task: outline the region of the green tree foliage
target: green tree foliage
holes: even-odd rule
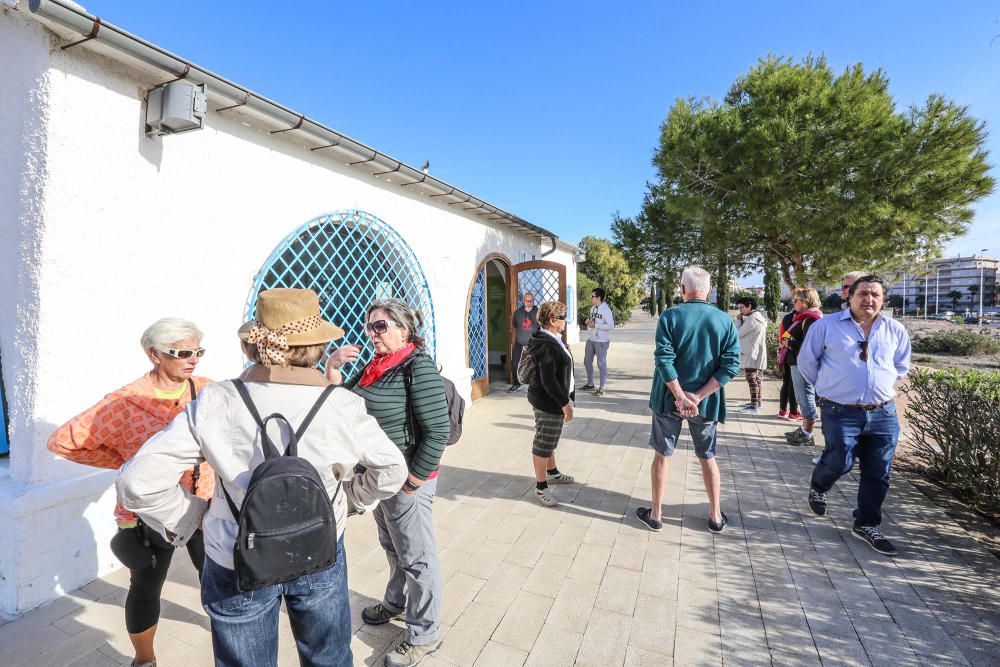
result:
[[[970,295],[970,308],[975,310],[976,304],[976,298],[979,293],[979,285],[970,285],[967,289],[967,291]]]
[[[777,260],[769,255],[765,257],[764,272],[764,295],[763,304],[769,320],[773,322],[777,320],[781,297],[781,281]]]
[[[946,297],[951,301],[953,310],[957,310],[959,306],[959,300],[963,297],[961,291],[953,289],[946,294]]]
[[[933,94],[923,104],[898,112],[882,70],[866,73],[859,63],[836,75],[823,57],[794,61],[769,55],[736,80],[721,103],[704,100],[677,100],[661,127],[660,143],[653,159],[661,180],[650,191],[634,230],[649,249],[676,242],[674,252],[689,261],[701,261],[709,271],[739,275],[748,267],[760,268],[773,258],[787,286],[836,281],[845,271],[860,268],[881,271],[939,253],[944,244],[966,231],[973,217],[972,204],[993,192],[994,181],[988,174],[984,124],[969,115],[966,108]]]
[[[598,283],[582,273],[578,273],[577,278],[577,307],[576,320],[582,328],[584,321],[590,317],[591,301],[591,294],[594,288],[599,287]]]
[[[596,282],[596,287],[602,287],[606,292],[606,301],[611,309],[616,322],[621,323],[630,319],[632,309],[636,307],[642,295],[641,284],[643,275],[634,273],[624,252],[606,239],[586,236],[578,244],[586,254],[586,260],[577,266],[579,272]],[[585,301],[589,313],[590,292],[587,292]]]

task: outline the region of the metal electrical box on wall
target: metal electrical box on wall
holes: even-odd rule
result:
[[[172,134],[200,129],[207,110],[207,88],[205,84],[195,84],[185,81],[175,81],[157,87],[149,91],[147,98],[146,121],[146,133],[152,135]]]

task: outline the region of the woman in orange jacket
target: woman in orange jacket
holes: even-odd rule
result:
[[[150,372],[108,395],[97,404],[72,419],[55,431],[47,444],[50,450],[76,463],[117,470],[135,454],[146,441],[166,427],[211,380],[193,375],[204,350],[200,345],[203,334],[192,322],[174,318],[164,318],[152,324],[142,335],[141,346],[154,366]],[[113,551],[131,571],[130,587],[125,604],[126,626],[135,651],[134,667],[156,667],[153,644],[160,613],[160,596],[175,548],[118,503],[115,510],[119,530],[112,542]],[[214,472],[205,463],[184,472],[179,482],[184,489],[204,499],[211,499],[215,485]],[[188,544],[188,552],[200,575],[204,559],[204,545],[200,530]]]

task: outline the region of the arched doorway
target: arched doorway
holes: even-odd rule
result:
[[[505,382],[511,379],[509,365],[511,345],[511,313],[508,309],[510,289],[510,261],[503,255],[495,253],[486,257],[479,265],[474,275],[469,291],[467,313],[467,362],[472,371],[471,397],[475,400],[489,393],[490,382]]]
[[[371,360],[372,348],[368,345],[363,325],[367,305],[374,299],[400,298],[422,313],[425,322],[423,331],[429,354],[436,357],[436,335],[433,306],[427,281],[421,266],[409,245],[392,227],[374,215],[356,210],[343,210],[319,216],[303,224],[291,233],[276,247],[255,277],[247,306],[246,319],[254,318],[257,296],[260,291],[278,287],[308,288],[318,293],[323,317],[343,328],[346,334],[342,340],[331,344],[333,350],[343,342],[362,345],[362,355],[355,364],[345,367],[345,377]]]

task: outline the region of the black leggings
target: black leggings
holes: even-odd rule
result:
[[[155,556],[155,564],[140,570],[131,570],[130,586],[125,603],[126,629],[131,634],[142,633],[157,624],[160,616],[161,603],[160,598],[175,548],[152,544],[150,548]],[[205,557],[203,534],[201,530],[197,530],[187,544],[187,550],[192,562],[197,570],[200,578]],[[124,530],[142,530],[141,526]]]
[[[785,410],[787,405],[790,413],[798,413],[798,406],[792,381],[790,367],[788,364],[783,364],[782,382],[779,397],[779,410]]]

